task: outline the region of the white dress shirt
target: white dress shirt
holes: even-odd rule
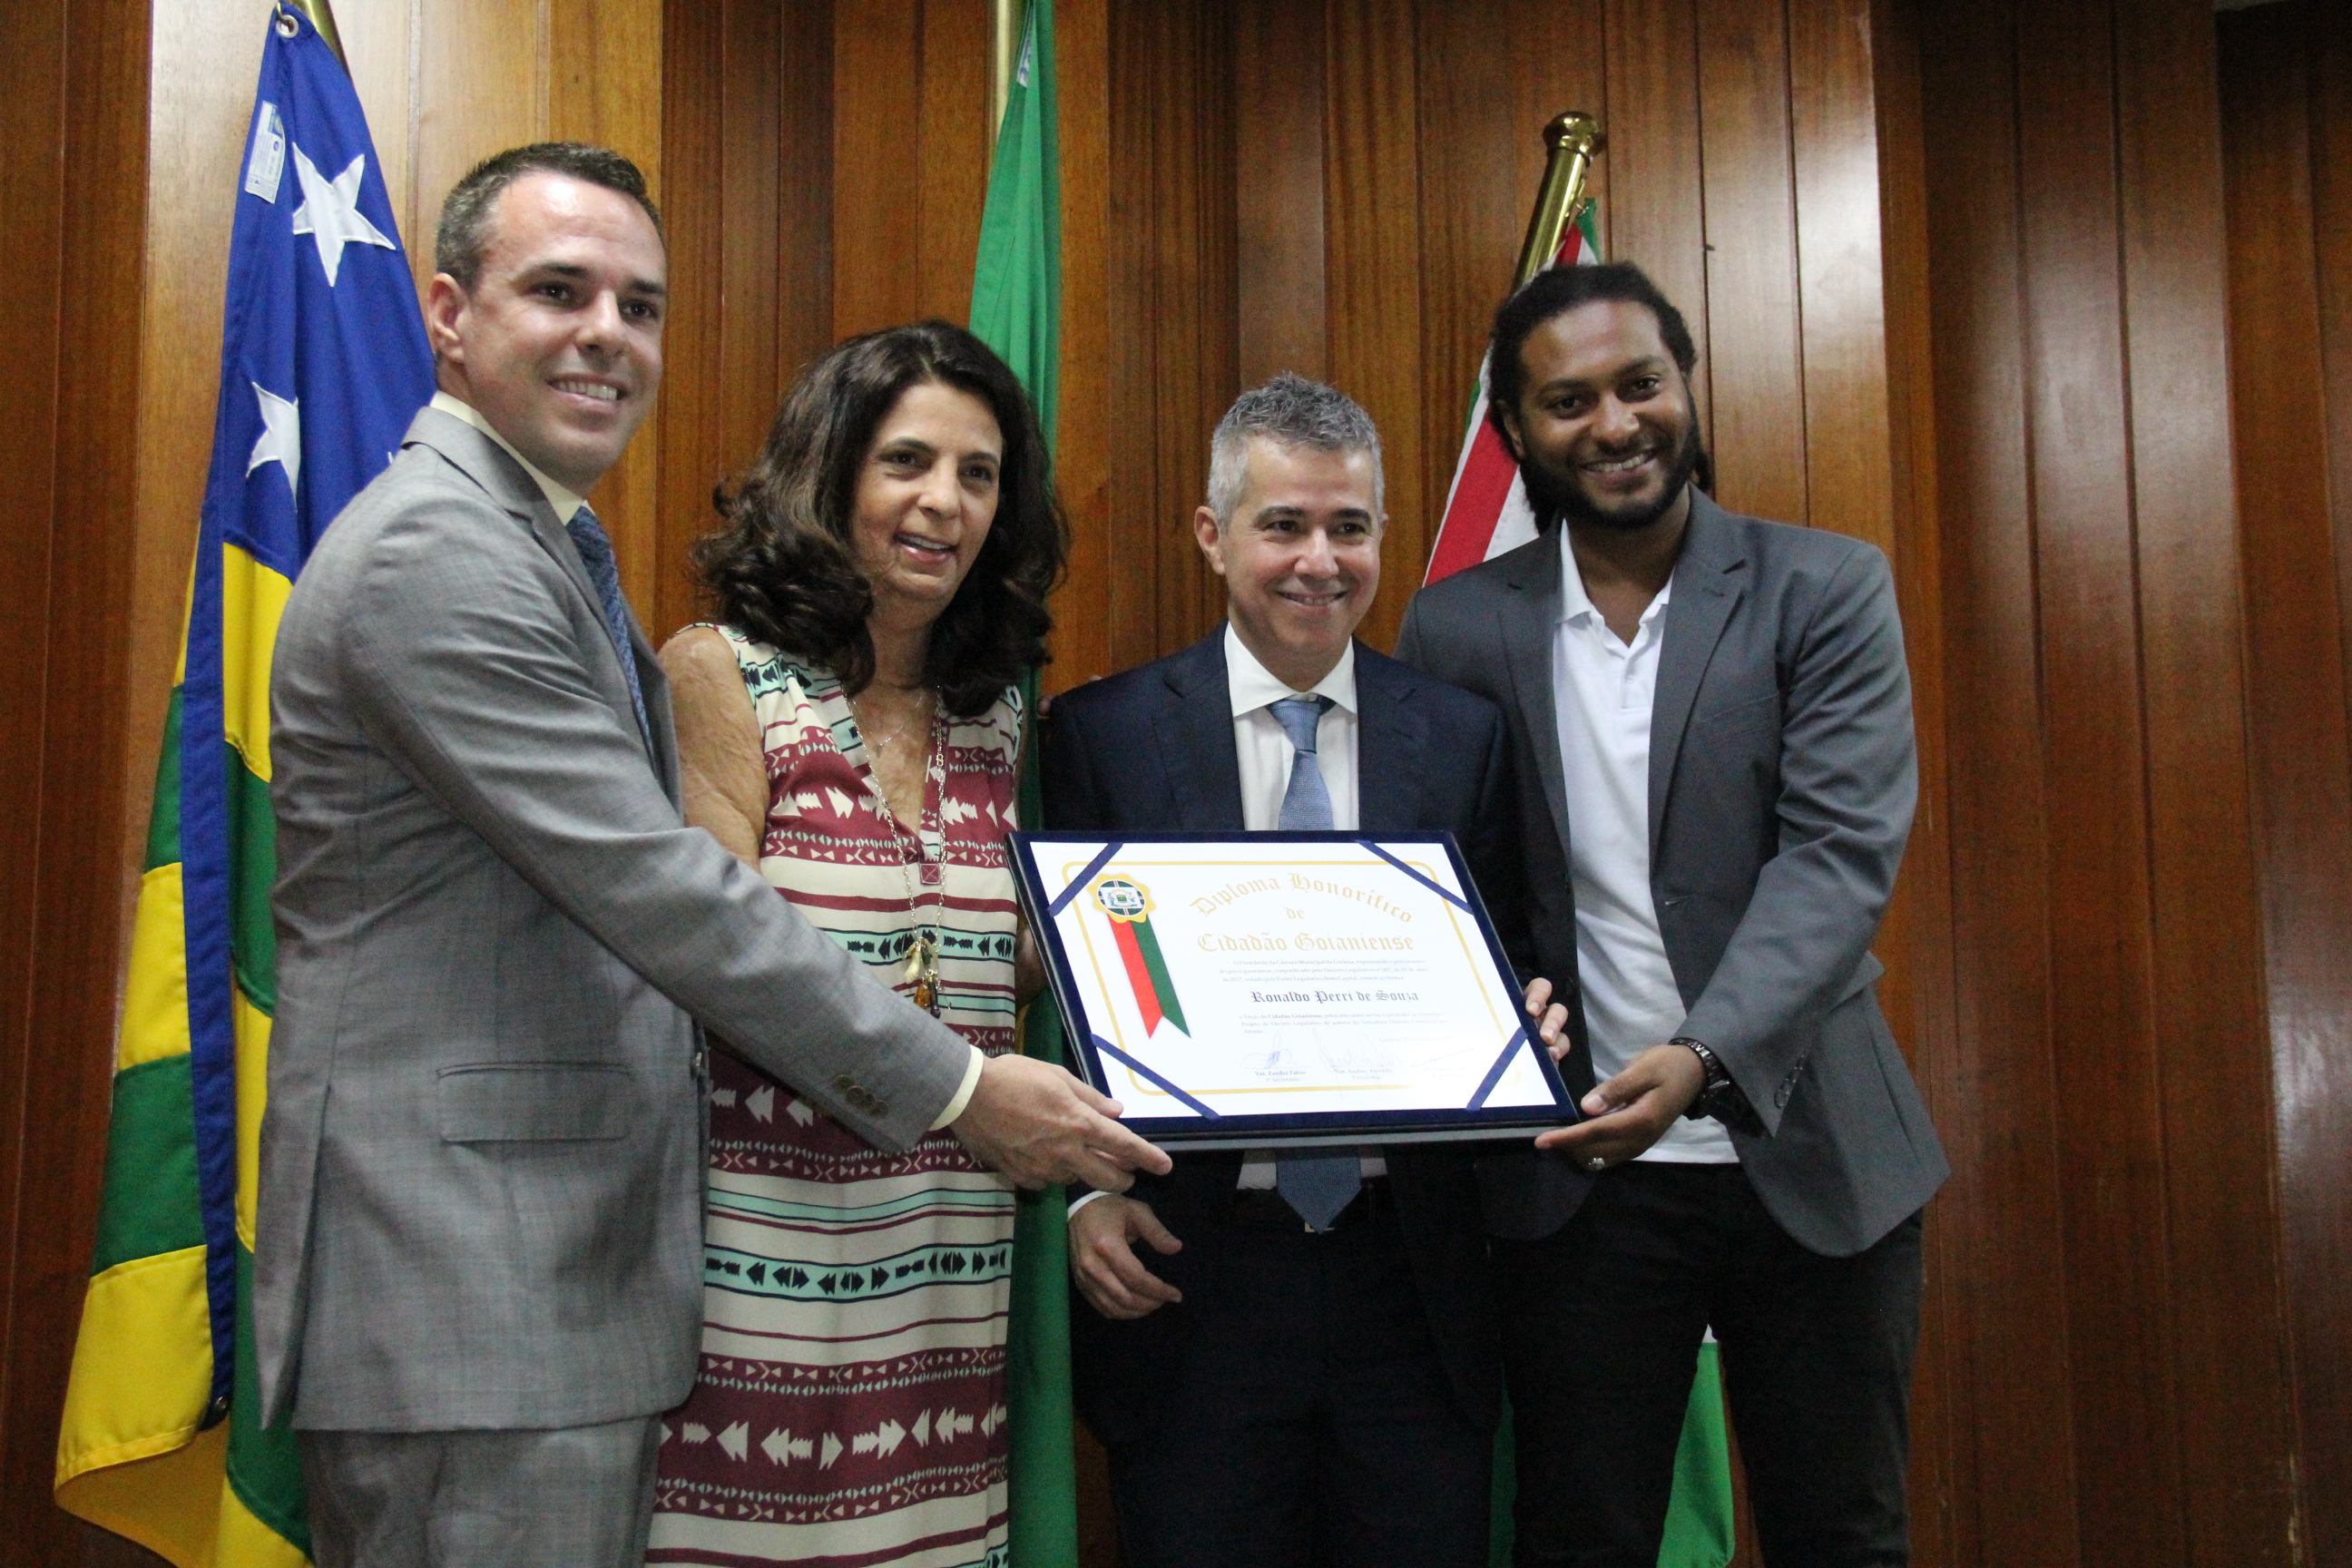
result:
[[[463,421],[484,434],[515,459],[543,493],[560,521],[567,524],[586,502],[583,497],[558,483],[523,456],[472,406],[448,392],[436,390],[428,406]],[[986,1058],[977,1047],[971,1048],[965,1073],[957,1092],[931,1125],[932,1131],[945,1129],[964,1112],[976,1090]]]
[[[1664,944],[1653,900],[1649,843],[1649,756],[1653,703],[1671,583],[1646,606],[1631,644],[1618,638],[1589,599],[1572,552],[1563,540],[1562,611],[1553,639],[1552,684],[1569,818],[1580,984],[1596,1076],[1605,1081],[1643,1049],[1672,1039],[1687,1016]],[[1674,1163],[1733,1163],[1738,1157],[1727,1133],[1717,1121],[1679,1119],[1641,1159]]]

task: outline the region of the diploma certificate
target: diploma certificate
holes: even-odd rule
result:
[[[1126,1123],[1146,1137],[1192,1147],[1256,1147],[1489,1138],[1576,1121],[1577,1112],[1548,1055],[1528,1032],[1517,984],[1450,836],[1276,832],[1236,835],[1013,833],[1009,840],[1024,903],[1083,1075],[1126,1107]]]

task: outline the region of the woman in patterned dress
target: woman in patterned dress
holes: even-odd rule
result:
[[[931,1010],[984,1053],[1013,1049],[1019,927],[1002,835],[1013,824],[1021,710],[1013,681],[1044,654],[1045,597],[1065,558],[1066,530],[1045,478],[1043,442],[1024,393],[1002,360],[963,330],[934,321],[848,341],[814,366],[791,393],[749,474],[718,500],[724,525],[694,552],[720,624],[688,628],[661,653],[673,684],[688,816],[742,858],[887,984]],[[899,1156],[878,1152],[751,1067],[715,1057],[707,1212],[706,1315],[698,1386],[666,1420],[649,1563],[999,1568],[1006,1537],[1004,1352],[1013,1216],[1012,1191],[942,1131]]]

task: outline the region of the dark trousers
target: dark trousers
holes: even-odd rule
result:
[[[1908,1388],[1922,1295],[1921,1218],[1916,1214],[1861,1255],[1833,1259],[1803,1249],[1767,1214],[1740,1166],[1633,1163],[1603,1173],[1571,1222],[1542,1241],[1496,1243],[1507,1370],[1517,1435],[1517,1563],[1595,1568],[1654,1568],[1670,1494],[1673,1461],[1703,1332],[1714,1328],[1762,1554],[1771,1568],[1901,1565],[1909,1561],[1905,1490]]]
[[[1196,1224],[1184,1237],[1187,1249],[1205,1248],[1209,1288],[1190,1290],[1184,1306],[1200,1315],[1181,1365],[1169,1367],[1164,1414],[1148,1436],[1109,1447],[1112,1489],[1128,1568],[1482,1568],[1486,1560],[1492,1437],[1463,1415],[1428,1329],[1394,1212],[1385,1206],[1361,1223],[1314,1237],[1296,1222]]]

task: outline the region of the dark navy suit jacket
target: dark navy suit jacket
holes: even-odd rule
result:
[[[1046,827],[1057,829],[1236,831],[1244,826],[1222,626],[1206,639],[1170,658],[1066,692],[1053,701],[1042,754]],[[1489,702],[1357,644],[1359,820],[1366,833],[1452,830],[1516,962],[1527,957],[1512,780],[1503,714]],[[1189,1298],[1133,1322],[1111,1323],[1081,1299],[1072,1304],[1078,1411],[1106,1443],[1146,1438],[1195,1320],[1185,1310],[1213,1278],[1216,1260],[1193,1242],[1196,1216],[1216,1215],[1232,1204],[1242,1154],[1226,1151],[1179,1156],[1169,1177],[1139,1176],[1131,1194],[1146,1202],[1188,1247],[1171,1259],[1146,1253],[1151,1266]],[[1481,1427],[1493,1425],[1499,1405],[1496,1332],[1475,1181],[1464,1146],[1390,1148],[1386,1157],[1416,1286],[1450,1381],[1465,1415]]]

